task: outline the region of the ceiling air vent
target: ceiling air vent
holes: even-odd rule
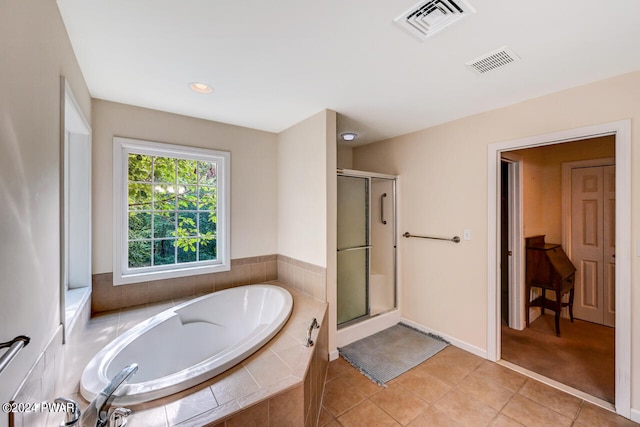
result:
[[[474,71],[480,75],[521,59],[512,51],[506,47],[502,47],[494,51],[488,53],[466,63],[465,65],[472,69]]]
[[[419,38],[424,40],[462,18],[476,11],[464,0],[423,0],[412,8],[395,19],[395,22]]]

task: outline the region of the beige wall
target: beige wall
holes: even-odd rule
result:
[[[460,234],[465,227],[472,231],[472,240],[456,245],[445,242],[418,241],[414,239],[400,240],[403,315],[413,321],[462,341],[481,350],[487,350],[487,217],[488,181],[487,152],[488,144],[632,118],[632,168],[640,162],[640,71],[624,75],[534,99],[508,107],[469,117],[354,150],[354,168],[389,173],[399,174],[401,178],[400,213],[404,231],[445,235]],[[634,331],[632,347],[632,408],[640,409],[640,339]],[[640,173],[635,167],[632,171],[632,242],[640,240]],[[632,285],[632,331],[640,330],[640,292]],[[634,255],[631,260],[632,283],[637,283],[640,272],[640,259]]]
[[[73,52],[55,2],[42,0],[26,1],[3,1],[0,10],[0,198],[0,292],[0,342],[7,341],[21,334],[30,335],[31,341],[0,376],[0,403],[9,400],[59,326],[60,276],[59,236],[60,206],[60,75],[66,77],[85,116],[90,120],[91,114],[90,97]],[[7,417],[3,413],[0,417],[0,426],[6,425]]]
[[[513,151],[509,152],[522,158],[523,170],[523,222],[524,236],[546,235],[545,242],[562,243],[562,163],[582,160],[615,157],[615,138],[610,136],[573,142]]]
[[[275,134],[246,128],[94,99],[93,107],[93,274],[112,272],[113,210],[113,137],[117,136],[227,151],[231,152],[231,259],[273,254],[277,253],[277,143]]]
[[[346,146],[341,144],[337,146],[337,168],[346,169],[353,169],[353,147]]]
[[[332,142],[330,146],[335,146],[335,112],[323,110],[278,134],[278,253],[293,258],[322,267],[327,267],[327,215],[328,137],[328,127],[333,127],[330,137]],[[335,176],[335,147],[332,154]]]

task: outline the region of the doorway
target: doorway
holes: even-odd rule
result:
[[[590,314],[597,305],[603,312],[603,306],[612,304],[603,301],[603,291],[607,286],[605,270],[611,265],[603,262],[604,247],[614,246],[615,240],[611,234],[615,229],[613,218],[605,223],[603,219],[615,213],[610,204],[615,203],[615,186],[606,185],[614,175],[612,170],[605,174],[605,168],[614,168],[615,140],[613,135],[518,150],[503,154],[504,156],[517,154],[524,170],[522,191],[525,238],[544,234],[548,245],[558,244],[577,268],[575,275],[575,301],[573,305],[574,322],[569,322],[569,309],[562,309],[561,334],[555,337],[555,324],[553,313],[547,312],[543,317],[540,308],[529,309],[531,324],[527,329],[518,320],[502,327],[502,359],[564,384],[608,402],[614,403],[615,375],[614,352],[614,330],[610,327],[592,324],[593,316],[585,317],[581,308],[586,306]],[[501,224],[512,222],[513,209],[507,209],[515,201],[502,195]],[[513,187],[507,164],[503,158],[501,172],[502,194],[510,195],[508,189]],[[502,228],[503,257],[511,250],[509,228]],[[524,281],[518,281],[516,287],[502,279],[502,289],[521,289]],[[523,294],[530,301],[541,296],[539,289],[534,287],[530,295]],[[522,307],[518,302],[512,303],[505,297],[510,310]],[[519,237],[512,245],[518,246],[523,237]],[[605,194],[604,187],[614,191]],[[503,271],[508,263],[501,262]]]
[[[609,135],[615,136],[616,178],[616,228],[615,233],[616,241],[615,298],[617,303],[615,316],[616,320],[615,338],[615,405],[608,405],[622,416],[629,418],[631,411],[630,399],[631,335],[630,301],[631,227],[631,205],[630,120],[608,123],[492,144],[488,145],[488,205],[489,209],[488,216],[488,287],[489,301],[488,324],[488,359],[501,362],[501,330],[500,273],[499,258],[501,246],[499,229],[500,221],[500,153],[513,150],[545,146]],[[575,392],[559,384],[553,384],[570,392]],[[522,370],[527,376],[533,373]]]

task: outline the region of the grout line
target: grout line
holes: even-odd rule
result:
[[[536,373],[504,360],[498,360],[496,363],[540,382],[583,400],[610,411],[616,414],[614,405],[606,401],[590,395],[584,392],[571,387],[549,378]]]
[[[585,404],[585,402],[586,401],[582,400],[573,420],[573,423],[577,422],[577,420]]]

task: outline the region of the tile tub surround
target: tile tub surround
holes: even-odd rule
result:
[[[59,391],[57,387],[63,368],[63,362],[62,327],[60,326],[25,378],[23,382],[11,400],[18,403],[26,403],[53,402]],[[56,419],[56,414],[45,411],[36,411],[32,412],[2,414],[9,419],[9,426],[18,427],[49,425],[49,419]]]
[[[170,426],[237,425],[240,421],[267,414],[267,418],[260,418],[260,425],[287,426],[314,426],[318,417],[328,359],[328,325],[324,325],[328,305],[279,282],[271,281],[267,283],[287,287],[294,299],[294,307],[290,318],[281,331],[259,351],[232,369],[208,381],[183,392],[165,398],[131,407],[134,412],[130,418],[130,426]],[[77,367],[64,378],[64,396],[78,401],[83,409],[88,404],[79,394],[79,380],[84,366],[103,346],[139,322],[165,309],[182,302],[189,298],[180,298],[168,302],[151,304],[104,313],[92,318],[83,329],[76,332],[65,349],[65,366]],[[314,316],[322,324],[320,329],[314,331],[316,346],[308,348],[303,345],[307,327]],[[60,423],[62,417],[49,424],[53,426]]]
[[[263,256],[233,259],[231,263],[231,271],[208,274],[114,286],[112,273],[93,274],[92,279],[91,313],[98,313],[165,301],[196,296],[232,287],[278,280],[320,301],[326,301],[326,269],[318,266],[281,255],[267,255]]]
[[[326,269],[315,265],[282,255],[277,255],[277,268],[278,278],[281,282],[286,283],[320,301],[326,301]]]
[[[28,373],[11,400],[15,402],[28,403],[47,402],[52,403],[58,396],[66,396],[64,388],[65,376],[72,365],[68,364],[65,355],[65,347],[63,343],[63,327],[59,326],[42,353]],[[54,412],[42,411],[9,414],[9,426],[18,427],[25,427],[47,425],[59,425],[58,414]],[[74,327],[69,335],[68,340],[77,340],[78,335],[82,333],[84,325],[88,324],[90,317],[90,304],[86,303],[81,310]]]

